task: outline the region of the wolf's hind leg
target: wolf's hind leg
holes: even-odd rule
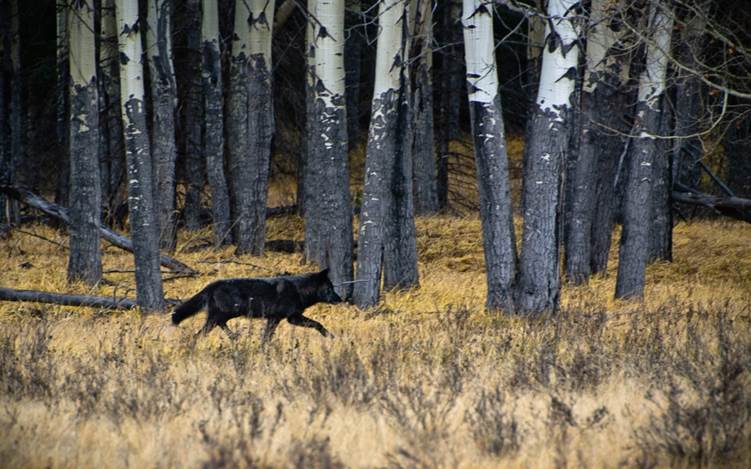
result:
[[[204,336],[209,334],[217,324],[213,321],[208,318],[207,319],[203,327],[198,331],[197,336]]]
[[[262,343],[266,343],[273,335],[275,331],[281,320],[282,319],[276,318],[268,318],[268,320],[262,336]]]
[[[238,339],[238,333],[234,332],[227,326],[226,322],[222,322],[224,323],[219,324],[219,326],[227,336],[230,340],[234,341]]]
[[[291,324],[298,326],[312,328],[316,329],[319,333],[325,337],[333,338],[334,337],[323,325],[316,321],[306,317],[302,315],[295,315],[287,318],[287,321]]]

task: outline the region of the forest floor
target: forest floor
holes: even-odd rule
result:
[[[196,340],[203,313],[174,328],[166,314],[146,315],[47,305],[0,303],[0,466],[7,467],[450,467],[588,467],[697,465],[749,467],[751,450],[751,225],[716,221],[681,223],[675,229],[674,263],[658,262],[649,267],[645,302],[613,301],[616,247],[611,254],[610,271],[581,287],[563,287],[561,312],[537,319],[484,312],[485,283],[480,225],[478,218],[437,216],[417,219],[421,288],[386,295],[379,307],[362,311],[350,305],[317,305],[307,312],[337,336],[330,341],[314,331],[282,324],[268,348],[260,347],[262,322],[236,319],[229,324],[242,338],[233,343],[219,330]],[[106,284],[94,289],[66,284],[67,235],[43,225],[26,225],[0,242],[1,286],[134,297],[133,274],[111,271],[132,269],[132,256],[107,245],[104,250]],[[165,283],[166,297],[186,299],[214,279],[311,271],[298,253],[267,253],[263,258],[235,257],[231,247],[217,251],[205,246],[211,234],[207,230],[181,236],[176,257],[202,272],[198,278],[172,278]],[[302,239],[302,220],[293,216],[270,219],[269,239]]]

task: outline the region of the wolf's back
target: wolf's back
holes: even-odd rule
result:
[[[197,294],[181,304],[177,306],[172,315],[172,322],[176,325],[200,311],[205,306],[207,302],[209,291],[208,293],[209,288],[207,287]]]

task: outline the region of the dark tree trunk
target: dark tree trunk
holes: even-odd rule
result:
[[[230,70],[230,89],[228,145],[234,206],[235,237],[238,254],[262,255],[264,250],[266,211],[272,138],[274,130],[272,83],[270,64],[270,42],[272,38],[273,2],[269,5],[261,5],[256,2],[247,6],[236,4],[236,14],[250,21],[250,25],[236,22]],[[244,32],[237,30],[241,25]],[[260,7],[261,11],[254,11]]]
[[[414,168],[414,199],[415,211],[418,215],[435,213],[439,210],[437,188],[436,157],[434,139],[433,94],[432,75],[433,71],[432,46],[433,37],[432,30],[432,0],[418,0],[416,8],[416,38],[413,50],[415,65],[414,92],[414,142],[413,146]]]
[[[386,290],[416,287],[419,282],[417,265],[416,232],[414,220],[413,172],[412,147],[413,140],[412,117],[409,97],[410,95],[408,77],[403,77],[397,112],[397,130],[394,134],[395,140],[393,159],[389,162],[392,166],[388,172],[390,176],[391,205],[387,209],[386,216],[384,252],[384,267],[383,286]]]
[[[249,147],[252,153],[247,166],[252,169],[251,177],[248,181],[249,188],[248,227],[250,238],[249,252],[259,255],[263,253],[266,233],[266,211],[269,181],[269,171],[274,124],[272,77],[270,67],[270,57],[265,57],[260,54],[254,54],[250,60],[251,79],[249,83]]]
[[[201,196],[204,184],[204,171],[205,167],[202,151],[203,109],[203,99],[201,69],[202,60],[201,43],[201,25],[202,17],[200,0],[186,0],[182,16],[184,20],[180,26],[186,31],[186,49],[185,53],[186,69],[184,73],[184,97],[182,121],[183,150],[185,155],[184,172],[187,182],[184,211],[185,225],[190,230],[198,230],[201,226]]]
[[[362,16],[361,0],[348,0],[345,18],[345,53],[344,58],[346,77],[347,136],[350,148],[354,148],[360,141],[360,96],[361,64],[363,48],[363,38],[364,20]]]
[[[21,64],[21,44],[19,6],[19,0],[6,0],[10,5],[10,15],[9,19],[10,29],[8,49],[10,79],[9,77],[10,97],[9,123],[10,131],[10,153],[6,166],[6,178],[9,183],[15,183],[17,179],[17,171],[20,163],[23,159],[25,154],[24,139],[24,120],[25,112],[23,100],[23,88]],[[7,220],[12,224],[18,224],[20,216],[18,206],[15,202],[10,201],[6,207]]]
[[[657,146],[655,136],[660,132],[661,102],[664,93],[668,58],[665,51],[669,50],[673,23],[672,12],[664,10],[659,0],[652,0],[649,19],[649,27],[651,42],[647,47],[647,51],[644,71],[640,74],[639,97],[637,103],[630,150],[628,173],[625,185],[625,196],[623,212],[623,229],[620,243],[618,272],[615,294],[616,298],[639,298],[643,296],[646,267],[650,252],[650,231],[653,227],[652,196],[653,180],[655,176],[654,165]]]
[[[518,288],[517,308],[523,312],[533,313],[556,309],[558,305],[560,288],[559,259],[559,210],[562,164],[567,156],[566,150],[570,130],[567,126],[568,116],[559,120],[554,113],[544,111],[538,107],[530,127],[531,132],[524,169],[522,203],[524,217]]]
[[[576,132],[575,136],[579,141],[575,170],[566,183],[571,191],[571,214],[568,220],[568,232],[565,251],[565,270],[568,280],[576,284],[586,282],[592,272],[602,271],[606,266],[612,228],[612,207],[614,172],[624,145],[623,135],[629,129],[624,111],[628,106],[628,95],[624,90],[627,85],[630,55],[622,49],[617,31],[605,29],[618,24],[610,20],[622,13],[618,10],[620,4],[613,5],[613,10],[608,9],[606,1],[598,0],[593,2],[587,57],[588,67],[582,84],[581,105],[581,132]]]
[[[672,142],[668,139],[660,139],[655,142],[656,153],[653,166],[652,207],[652,227],[650,231],[650,246],[649,261],[661,260],[666,261],[672,261],[672,234],[673,224],[671,195],[672,189],[672,168],[671,164],[672,156]],[[659,134],[666,136],[673,135],[673,114],[671,106],[667,105],[667,94],[663,99],[662,109],[659,126]]]
[[[321,183],[314,194],[308,199],[309,205],[305,213],[306,235],[305,254],[307,259],[331,270],[331,279],[336,283],[352,280],[352,220],[347,157],[346,118],[344,97],[339,94],[330,97],[331,106],[322,98],[317,98],[314,107],[315,122],[311,127],[312,131],[310,142],[312,159],[306,164],[308,168],[318,174],[317,178]],[[336,290],[343,297],[349,297],[351,293],[351,285],[344,285]],[[313,243],[307,241],[315,236]]]
[[[74,7],[69,16],[70,50],[69,58],[70,82],[70,168],[71,180],[70,203],[70,250],[67,274],[68,282],[81,281],[91,286],[100,281],[102,273],[99,228],[101,213],[101,192],[99,175],[98,142],[99,123],[94,24],[94,9],[84,4],[79,7]]]
[[[692,136],[700,131],[702,125],[703,87],[699,76],[681,69],[676,72],[676,89],[675,135],[687,137],[674,140],[674,163],[672,173],[673,180],[689,187],[698,187],[701,175],[701,170],[697,163],[703,158],[702,142],[698,136]],[[681,30],[679,39],[676,43],[676,50],[679,62],[686,67],[692,70],[700,69],[700,63],[704,61],[704,49],[706,26],[706,17],[709,13],[709,3],[703,0],[696,3],[695,11],[699,14],[687,13],[684,20],[686,27]]]
[[[594,209],[591,230],[590,274],[607,272],[608,263],[616,214],[618,210],[617,183],[620,173],[621,177],[626,172],[622,165],[626,158],[629,145],[623,141],[622,137],[613,135],[603,140],[603,146],[598,149],[600,153],[597,157],[595,169],[596,173]],[[618,121],[619,125],[623,126],[623,121]]]
[[[69,150],[69,127],[68,129],[70,111],[69,94],[69,68],[68,55],[69,51],[67,26],[68,16],[67,0],[57,0],[56,5],[57,26],[56,37],[57,48],[56,53],[56,88],[55,92],[56,98],[56,125],[58,168],[58,177],[56,183],[55,202],[64,206],[69,206],[70,171]],[[1,122],[0,128],[4,128]],[[1,209],[0,213],[5,213]]]
[[[160,237],[160,246],[170,252],[174,250],[176,241],[175,166],[176,154],[175,121],[176,88],[172,56],[170,22],[171,18],[172,0],[149,0],[149,31],[147,31],[148,59],[150,68],[151,96],[153,105],[152,120],[152,160],[155,172],[155,203],[158,210]]]
[[[515,278],[517,260],[508,164],[501,108],[500,95],[497,95],[493,103],[470,102],[470,113],[472,122],[479,194],[480,198],[480,214],[482,222],[484,253],[487,275],[487,308],[492,310],[501,309],[514,311],[513,286]]]
[[[224,151],[223,102],[221,64],[217,27],[210,30],[217,33],[215,36],[203,36],[203,57],[202,66],[204,117],[204,125],[202,141],[202,147],[206,165],[208,182],[211,190],[211,202],[213,222],[214,243],[216,247],[232,242],[231,231],[229,193],[224,171]],[[204,9],[204,22],[209,18]]]
[[[227,110],[227,147],[229,167],[229,175],[233,206],[232,216],[234,229],[234,237],[237,247],[237,254],[243,254],[250,252],[249,248],[252,244],[252,229],[249,225],[250,218],[249,185],[253,168],[249,167],[250,154],[249,139],[249,122],[251,109],[249,95],[250,69],[247,47],[247,41],[239,42],[242,32],[235,30],[229,69],[229,84]],[[236,5],[235,14],[248,17],[248,12]],[[240,46],[241,52],[237,51]]]
[[[0,125],[0,184],[9,184],[11,151],[10,140],[10,129],[9,127],[10,117],[9,113],[10,109],[6,91],[9,83],[10,69],[10,11],[8,2],[1,2],[0,7]],[[10,221],[7,218],[7,208],[10,201],[4,196],[0,196],[0,232],[4,225]],[[63,91],[67,95],[67,88]],[[67,120],[67,115],[63,117]]]
[[[751,119],[747,116],[736,122],[732,123],[725,136],[724,144],[726,161],[728,166],[728,184],[735,194],[741,197],[751,198],[751,157],[749,149],[751,148]]]
[[[306,22],[305,61],[305,115],[303,140],[298,167],[297,190],[297,201],[299,214],[304,217],[311,194],[315,189],[315,175],[310,172],[307,166],[308,160],[312,158],[310,145],[312,128],[315,97],[315,78],[316,74],[315,65],[315,23],[310,19]],[[315,242],[318,238],[314,236],[311,240]]]
[[[379,302],[385,237],[386,235],[386,213],[392,201],[388,185],[391,170],[389,162],[390,158],[395,152],[393,139],[386,138],[389,134],[400,131],[396,128],[398,101],[398,95],[391,89],[381,97],[374,98],[372,105],[372,115],[380,117],[370,126],[366,159],[366,169],[358,243],[356,279],[359,281],[353,285],[353,302],[360,307],[372,306]]]
[[[120,91],[117,29],[114,0],[102,0],[101,29],[98,64],[99,68],[100,130],[100,177],[102,192],[102,204],[106,211],[105,216],[106,222],[112,225],[120,221],[117,213],[120,206],[126,202],[122,188],[125,172],[125,160],[122,125],[122,114],[120,108]]]
[[[630,151],[624,206],[624,219],[620,250],[616,294],[616,298],[642,297],[645,271],[650,251],[650,228],[652,224],[652,190],[654,175],[653,167],[657,145],[655,139],[650,136],[638,136],[643,132],[658,133],[660,124],[660,109],[652,109],[644,102],[638,102],[636,111],[637,116],[634,128]]]
[[[450,141],[458,139],[460,135],[460,114],[463,89],[465,84],[464,69],[464,60],[462,44],[462,29],[461,22],[462,2],[458,0],[448,0],[444,5],[444,20],[442,31],[442,39],[444,43],[444,51],[442,59],[442,68],[443,76],[440,82],[442,84],[440,96],[441,122],[440,128],[441,134],[439,138],[436,186],[439,209],[445,210],[448,206],[449,181],[448,180],[450,152]]]

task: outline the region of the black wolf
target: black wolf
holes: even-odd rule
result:
[[[324,336],[333,336],[323,325],[302,315],[305,309],[319,302],[330,303],[342,302],[329,278],[328,269],[316,273],[260,278],[243,278],[219,280],[208,285],[200,292],[177,307],[172,315],[172,322],[176,325],[206,307],[208,311],[206,322],[199,333],[206,334],[218,325],[230,338],[235,338],[235,334],[227,326],[227,321],[235,317],[246,316],[250,318],[266,318],[267,322],[263,335],[264,342],[270,339],[281,320],[285,319],[292,325],[314,328]]]

